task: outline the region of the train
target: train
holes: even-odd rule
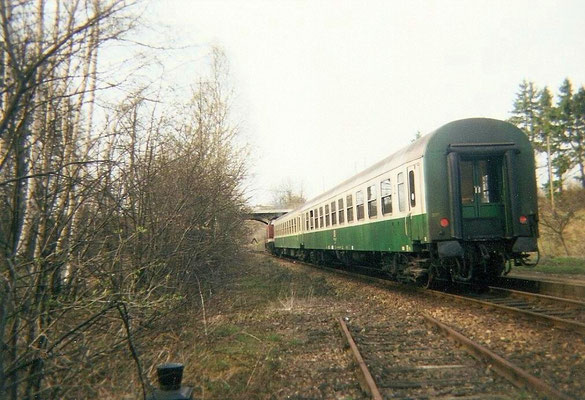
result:
[[[429,287],[441,283],[488,283],[509,272],[513,265],[530,265],[538,255],[538,212],[534,152],[525,133],[508,122],[486,118],[468,118],[447,123],[292,211],[271,221],[267,228],[266,249],[275,255],[289,257],[313,263],[347,266],[358,265],[376,269],[398,281],[413,282]]]

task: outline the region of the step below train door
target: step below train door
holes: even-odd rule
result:
[[[462,224],[462,234],[464,239],[474,239],[502,237],[505,232],[505,226],[503,160],[503,156],[498,155],[480,156],[466,156],[462,155],[459,164]]]

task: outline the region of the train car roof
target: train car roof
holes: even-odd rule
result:
[[[451,137],[456,138],[461,143],[485,143],[486,138],[491,140],[495,128],[504,135],[510,135],[514,136],[523,143],[529,143],[526,137],[516,126],[503,121],[486,118],[468,118],[450,122],[423,136],[412,143],[381,160],[359,173],[353,176],[316,197],[311,199],[297,208],[275,220],[285,219],[302,210],[310,209],[328,199],[339,195],[391,169],[403,164],[423,157],[429,151],[447,151],[445,144],[449,142]],[[472,129],[475,135],[468,135]],[[524,138],[518,138],[519,133]]]

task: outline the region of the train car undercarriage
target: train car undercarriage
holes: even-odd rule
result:
[[[278,248],[267,248],[270,252],[278,256],[283,256],[318,265],[331,265],[343,268],[360,267],[375,270],[399,282],[415,284],[429,288],[442,287],[454,284],[463,284],[488,285],[498,277],[509,273],[513,265],[535,266],[528,261],[529,255],[525,253],[513,253],[507,243],[502,241],[484,242],[466,242],[461,246],[463,255],[449,256],[440,256],[436,245],[419,246],[418,252],[378,252]]]

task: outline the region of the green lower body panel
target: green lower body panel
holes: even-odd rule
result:
[[[406,252],[413,251],[413,243],[429,243],[427,214],[415,215],[415,216],[372,222],[357,225],[347,224],[326,230],[308,232],[284,237],[275,238],[275,246],[278,248],[338,250]]]

